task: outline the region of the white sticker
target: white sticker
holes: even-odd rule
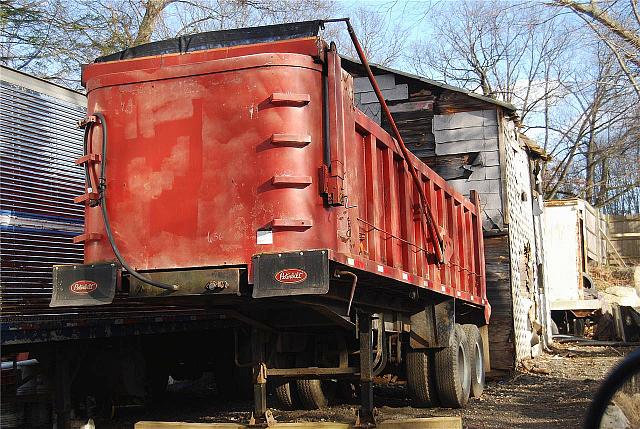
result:
[[[353,258],[347,258],[347,263],[352,266],[354,266],[355,262]]]
[[[266,245],[273,244],[273,235],[271,230],[257,230],[257,244],[260,245]]]
[[[402,273],[402,276],[403,280],[408,280],[408,274],[406,273]]]
[[[377,265],[377,268],[378,272],[384,272],[384,267],[381,265]]]

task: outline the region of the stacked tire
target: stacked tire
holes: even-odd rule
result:
[[[479,397],[484,389],[485,373],[483,357],[484,347],[478,327],[472,324],[464,325],[456,324],[451,343],[448,347],[424,350],[409,350],[406,359],[408,392],[415,406],[421,407],[434,406],[440,406],[454,408],[463,408],[467,403],[470,396]]]

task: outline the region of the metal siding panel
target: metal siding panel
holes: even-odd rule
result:
[[[84,209],[73,204],[73,198],[83,192],[84,184],[82,170],[74,164],[74,160],[82,154],[82,131],[77,129],[75,123],[85,115],[85,108],[15,84],[0,81],[0,116],[3,125],[0,131],[0,198],[2,239],[0,243],[0,255],[2,259],[2,282],[0,286],[0,298],[4,311],[12,312],[11,307],[28,305],[32,308],[48,306],[52,283],[52,265],[64,263],[83,263],[83,246],[72,243],[72,237],[82,231]]]

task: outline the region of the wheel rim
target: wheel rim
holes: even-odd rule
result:
[[[483,359],[481,351],[479,346],[476,342],[475,349],[475,365],[476,371],[475,378],[476,376],[476,381],[478,384],[482,384],[483,364]]]
[[[459,378],[462,382],[463,390],[469,383],[469,372],[466,367],[466,358],[463,344],[461,342],[458,348],[458,374]]]

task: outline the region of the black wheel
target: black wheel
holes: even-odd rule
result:
[[[279,405],[282,410],[293,410],[297,408],[298,402],[294,391],[295,385],[291,381],[287,380],[278,380],[274,386],[274,394],[277,400]]]
[[[585,326],[585,319],[583,318],[576,318],[574,319],[573,320],[573,334],[578,337],[582,337],[584,336]]]
[[[436,351],[434,355],[435,371],[435,377],[439,400],[443,407],[460,408],[465,406],[469,398],[471,383],[471,368],[469,362],[469,353],[467,349],[465,332],[461,326],[456,324],[452,344],[448,347]]]
[[[484,389],[485,383],[484,350],[482,338],[479,330],[477,326],[472,324],[465,324],[463,326],[467,339],[467,348],[469,352],[469,358],[471,369],[471,388],[470,393],[472,397],[479,398],[482,394]]]
[[[414,406],[419,407],[435,406],[437,401],[437,396],[432,368],[433,362],[433,356],[432,352],[419,350],[411,350],[407,352],[406,360],[407,382],[408,392]]]
[[[302,379],[296,381],[297,392],[300,398],[302,405],[305,409],[321,409],[327,407],[335,394],[336,382],[328,380],[327,381],[323,381],[316,379]]]

